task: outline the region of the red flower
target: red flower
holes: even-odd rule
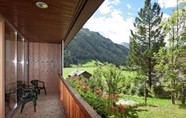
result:
[[[95,91],[97,94],[101,93],[101,90],[100,89],[96,89]]]
[[[119,107],[122,113],[126,112],[125,111],[125,110],[122,104],[120,104]]]
[[[122,113],[126,112],[125,111],[124,106],[121,110]]]
[[[118,107],[115,107],[115,110],[118,111]]]
[[[112,113],[114,113],[114,110],[112,110]]]
[[[121,103],[120,102],[119,106],[121,109],[123,107]]]

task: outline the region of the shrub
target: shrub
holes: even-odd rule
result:
[[[100,66],[94,71],[93,75],[89,80],[85,79],[83,79],[83,77],[73,80],[74,79],[68,79],[68,81],[73,88],[97,111],[97,113],[101,115],[99,116],[105,117],[109,117],[114,116],[119,118],[124,116],[125,109],[124,108],[122,105],[117,105],[115,104],[119,97],[119,94],[122,90],[124,84],[123,84],[125,79],[120,70],[115,66],[111,64],[107,64],[104,66]]]

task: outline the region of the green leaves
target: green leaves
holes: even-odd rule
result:
[[[124,75],[122,74],[122,70],[118,69],[115,65],[106,63],[104,66],[99,66],[93,73],[93,75],[90,80],[91,85],[93,82],[95,85],[103,90],[104,88],[108,93],[109,94],[115,94],[120,92],[123,85],[123,83],[125,79]]]

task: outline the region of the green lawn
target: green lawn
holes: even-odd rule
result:
[[[148,105],[144,106],[145,105],[141,105],[145,102],[143,102],[143,97],[139,97],[123,95],[122,96],[123,99],[133,100],[142,104],[135,108],[131,109],[131,114],[137,114],[135,115],[129,115],[130,118],[186,118],[186,105],[180,105],[182,104],[178,101],[176,101],[176,105],[172,105],[171,102],[171,100],[166,99],[148,98],[147,101]]]
[[[93,74],[93,71],[98,67],[75,67],[71,68],[64,68],[64,73],[63,73],[65,78],[67,78],[69,73],[75,70],[75,69],[84,70],[92,74]],[[125,71],[122,72],[125,77],[132,76],[133,74],[133,72]]]
[[[81,67],[79,66],[84,67],[95,67],[96,66],[95,63],[97,61],[93,60],[78,60],[78,65],[72,64],[71,63],[71,67],[75,68],[76,67]]]

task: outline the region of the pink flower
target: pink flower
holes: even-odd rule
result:
[[[111,109],[114,109],[115,108],[112,104],[111,107]]]
[[[84,85],[81,87],[84,89],[86,89],[86,86]]]
[[[83,91],[86,92],[87,88],[88,88],[90,87],[86,85],[82,85]]]

